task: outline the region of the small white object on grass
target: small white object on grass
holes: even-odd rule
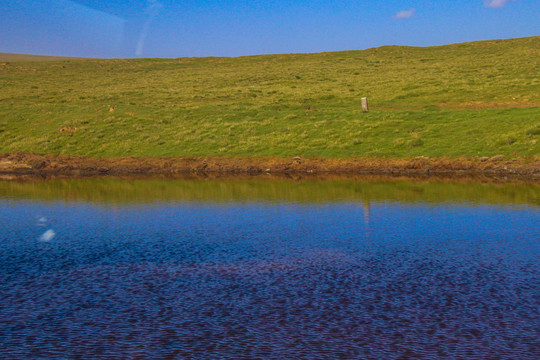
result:
[[[361,104],[362,110],[363,112],[367,112],[369,111],[367,97],[362,97],[361,100]]]

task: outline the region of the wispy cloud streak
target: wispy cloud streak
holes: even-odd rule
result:
[[[501,8],[505,6],[508,3],[516,0],[485,0],[484,5],[485,3],[485,7],[490,8]]]
[[[416,10],[413,8],[409,10],[400,11],[395,15],[392,17],[395,19],[404,19],[409,18],[413,16]]]
[[[148,0],[148,7],[146,11],[147,19],[143,26],[142,30],[140,34],[136,49],[136,55],[140,57],[143,53],[145,41],[151,24],[152,22],[157,16],[163,5],[156,0]]]

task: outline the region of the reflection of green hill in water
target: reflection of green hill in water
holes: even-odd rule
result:
[[[150,180],[90,179],[81,180],[61,180],[30,182],[12,182],[0,181],[0,198],[45,200],[50,201],[66,200],[73,201],[86,201],[96,203],[151,203],[173,201],[276,201],[313,202],[346,201],[389,201],[433,203],[446,202],[465,202],[481,204],[499,204],[540,205],[540,186],[520,183],[500,184],[466,183],[442,181],[418,182],[407,180],[356,180],[320,181],[308,180],[299,182],[282,180],[170,180],[154,179]]]

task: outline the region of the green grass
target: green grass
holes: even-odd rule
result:
[[[427,48],[389,46],[370,50],[314,54],[273,55],[236,58],[192,58],[168,59],[14,61],[0,62],[0,152],[19,151],[104,156],[235,155],[256,155],[338,157],[369,156],[402,157],[423,156],[488,156],[497,154],[518,157],[540,154],[540,37],[479,42]],[[360,99],[367,95],[372,110],[367,114],[361,112]],[[59,130],[70,127],[77,128],[74,133]]]
[[[83,59],[85,58],[68,57],[58,56],[36,55],[24,54],[8,53],[4,53],[0,52],[0,61],[6,62],[13,61],[42,61],[53,60],[51,61],[68,60]]]

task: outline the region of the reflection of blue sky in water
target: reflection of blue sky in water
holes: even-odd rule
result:
[[[237,359],[248,350],[241,358],[288,359],[538,359],[537,330],[540,325],[538,313],[538,225],[540,213],[536,207],[516,207],[512,205],[418,204],[373,201],[367,209],[361,202],[298,203],[294,202],[178,202],[141,205],[97,205],[71,201],[45,202],[0,198],[0,318],[5,326],[0,329],[0,347],[6,359],[124,358],[173,359]],[[36,219],[47,227],[34,226]]]

